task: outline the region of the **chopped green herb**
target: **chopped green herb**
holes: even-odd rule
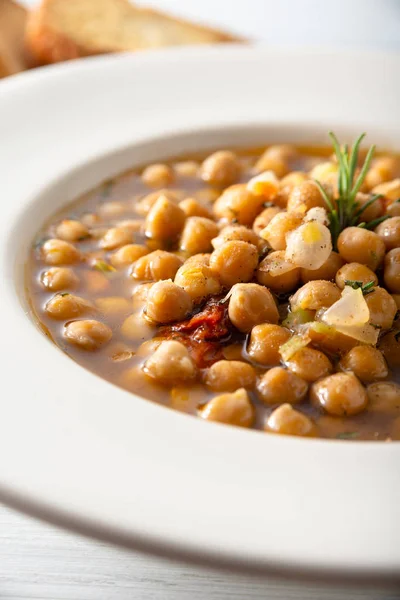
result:
[[[353,289],[358,290],[356,289],[361,289],[361,290],[364,296],[374,291],[375,282],[374,281],[370,281],[366,283],[361,282],[363,281],[351,280],[345,280],[345,284]]]
[[[64,297],[69,295],[69,293],[68,292],[64,292],[59,294],[61,295],[59,296]]]
[[[94,263],[94,268],[101,272],[105,274],[112,272],[115,272],[116,270],[115,268],[104,261],[102,260],[96,260],[95,265]]]
[[[351,432],[341,432],[336,435],[336,438],[339,439],[354,439],[356,438],[361,434],[357,431],[353,431]]]

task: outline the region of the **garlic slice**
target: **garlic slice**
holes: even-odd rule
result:
[[[319,269],[328,259],[332,251],[332,245],[331,234],[328,227],[315,220],[305,222],[286,236],[286,241],[287,245],[285,254],[285,258],[296,266],[311,270]]]
[[[322,321],[337,328],[338,326],[345,327],[358,327],[368,323],[370,316],[370,311],[360,288],[354,289],[349,286],[345,286],[341,294],[341,298],[325,311],[322,317]]]

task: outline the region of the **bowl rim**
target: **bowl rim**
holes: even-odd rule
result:
[[[318,128],[327,116],[314,99],[319,87],[313,79],[306,80],[310,89],[299,88],[299,102],[284,95],[288,90],[285,78],[303,64],[303,76],[311,67],[319,73],[325,63],[335,73],[343,72],[342,59],[346,56],[345,80],[351,81],[351,70],[358,72],[358,80],[350,94],[350,114],[342,114],[332,99],[322,96],[334,113],[334,125],[355,129],[354,121],[364,122],[384,140],[398,140],[399,124],[392,128],[400,87],[389,78],[400,64],[395,54],[297,50],[271,51],[262,47],[252,48],[236,46],[220,48],[206,47],[113,57],[98,57],[20,75],[0,84],[0,126],[4,131],[4,146],[0,153],[0,167],[6,175],[3,184],[8,198],[0,228],[0,251],[4,275],[0,283],[0,296],[5,299],[4,343],[0,354],[5,368],[2,402],[6,418],[0,425],[0,499],[10,505],[50,521],[127,547],[221,567],[297,576],[395,579],[400,571],[400,547],[393,523],[399,522],[400,510],[395,502],[400,486],[396,479],[400,445],[286,439],[209,424],[149,403],[98,378],[56,351],[28,320],[18,299],[15,281],[21,287],[21,260],[26,248],[14,236],[30,231],[39,199],[55,193],[52,186],[68,183],[83,163],[98,165],[102,155],[156,140],[190,135],[190,130],[229,131],[258,125],[263,114],[263,101],[268,100],[264,124],[280,128],[297,107],[299,115],[291,122]],[[367,99],[358,112],[354,109],[362,97],[371,60],[383,70],[377,94],[383,107],[382,114],[376,114],[377,99]],[[160,110],[157,82],[165,80],[166,66],[175,91]],[[186,89],[185,77],[196,68],[190,91],[197,93],[189,108],[183,110],[179,99]],[[270,98],[268,87],[253,78],[265,66],[277,87],[274,98]],[[20,338],[28,352],[29,364],[24,363],[25,378],[19,377],[20,367],[14,359],[20,350]],[[247,84],[254,83],[256,99],[238,87],[238,73]],[[219,90],[212,104],[205,105],[207,85]],[[68,101],[75,94],[99,99],[97,103]],[[140,488],[123,480],[129,465]],[[124,422],[114,414],[107,395],[113,396]],[[213,496],[213,510],[204,503],[206,490]],[[267,484],[259,480],[266,467],[272,473]],[[21,111],[28,93],[31,103],[25,116]],[[113,484],[127,494],[123,499],[110,489]],[[134,123],[128,123],[130,103],[135,109]],[[371,489],[370,481],[385,491],[384,496]],[[116,87],[101,91],[105,78]],[[379,527],[370,517],[381,511]],[[237,95],[229,107],[227,99],[234,90]],[[29,454],[20,443],[21,435],[29,446]],[[55,151],[54,140],[59,137],[64,141]],[[80,398],[72,397],[77,384],[80,388]],[[137,83],[141,83],[141,99],[137,99]],[[329,78],[321,72],[321,82],[329,83]],[[267,505],[274,515],[264,513],[262,507]],[[39,138],[40,152],[32,154]],[[309,504],[316,497],[323,506]],[[176,498],[186,500],[177,509]],[[106,131],[98,132],[99,119]],[[250,101],[252,117],[246,120]],[[352,508],[350,522],[345,507]],[[321,545],[321,527],[326,541]],[[111,111],[108,102],[119,108]],[[24,177],[18,177],[22,164]],[[288,540],[288,529],[294,532]]]

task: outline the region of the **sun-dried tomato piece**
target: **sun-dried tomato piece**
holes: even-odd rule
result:
[[[228,305],[219,299],[209,299],[202,311],[201,311],[189,319],[169,326],[162,327],[159,331],[159,337],[166,339],[173,339],[181,342],[187,347],[193,359],[201,369],[212,364],[223,357],[222,348],[231,338],[234,332],[234,328],[230,321],[228,314]]]

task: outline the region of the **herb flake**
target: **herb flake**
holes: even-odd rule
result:
[[[102,260],[98,259],[94,264],[94,268],[99,271],[105,274],[108,274],[117,270],[111,265]]]
[[[375,282],[372,280],[366,283],[356,280],[345,280],[345,285],[350,287],[355,290],[360,289],[361,289],[362,292],[364,296],[374,291]]]

